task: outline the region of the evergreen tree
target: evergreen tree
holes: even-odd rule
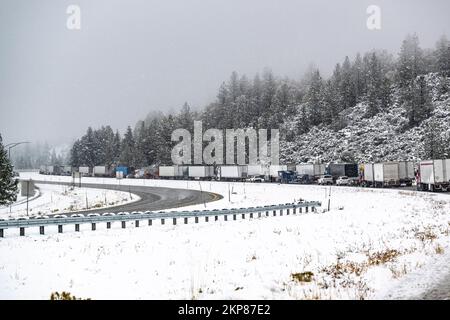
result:
[[[112,142],[113,164],[119,164],[120,160],[121,150],[121,137],[117,129],[116,132],[114,135],[113,142]]]
[[[422,154],[423,159],[441,159],[447,156],[447,152],[444,140],[441,135],[442,130],[441,129],[436,121],[430,121],[426,127],[424,135]]]
[[[348,56],[346,56],[342,68],[342,74],[340,86],[340,95],[342,98],[343,108],[345,109],[353,107],[356,103],[356,99],[354,86],[352,72],[352,67]]]
[[[317,70],[313,73],[309,89],[306,97],[306,101],[308,108],[308,115],[309,123],[314,126],[320,124],[322,120],[321,115],[323,114],[322,105],[323,100],[322,91],[322,85],[323,87],[322,80],[319,70]]]
[[[18,189],[17,188],[18,180],[14,179],[13,170],[8,154],[3,145],[2,137],[0,133],[0,205],[7,205],[15,201],[16,201]]]
[[[444,34],[439,40],[436,45],[435,54],[435,70],[444,76],[450,77],[450,42]]]
[[[139,126],[136,131],[135,137],[137,137],[136,140],[134,159],[134,162],[135,166],[140,168],[145,166],[148,165],[145,154],[146,152],[146,148],[148,147],[147,136],[147,131],[145,125],[145,124],[142,120],[139,124]]]
[[[128,126],[122,142],[121,145],[120,163],[127,166],[134,166],[134,159],[135,141],[133,135],[132,130],[130,126]]]
[[[420,48],[418,36],[415,34],[411,35],[409,34],[403,42],[401,47],[397,69],[397,74],[399,79],[399,83],[400,87],[405,87],[409,85],[418,76],[424,73],[425,67],[423,52],[424,51]]]
[[[369,63],[368,69],[367,84],[367,116],[371,117],[375,115],[380,111],[382,106],[382,102],[380,96],[382,85],[382,79],[381,70],[377,56],[374,51],[371,56]]]
[[[362,99],[365,94],[366,90],[365,85],[365,77],[363,69],[363,62],[360,54],[358,53],[353,64],[352,71],[352,80],[353,84],[354,96],[356,100],[356,102],[361,102]]]
[[[411,86],[407,88],[406,101],[406,107],[410,126],[415,126],[419,124],[424,120],[429,117],[432,110],[431,97],[427,86],[426,81],[424,76],[420,76],[415,80]]]

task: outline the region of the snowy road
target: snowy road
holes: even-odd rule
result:
[[[136,211],[159,210],[181,207],[192,205],[201,204],[221,199],[221,195],[215,193],[193,190],[158,187],[128,185],[100,184],[100,183],[82,184],[82,186],[88,188],[115,190],[119,191],[128,192],[138,195],[140,199],[139,201],[128,203],[110,208],[104,208],[96,210],[90,210],[89,213],[97,213],[129,211],[129,212]],[[36,180],[35,184],[47,184],[70,185],[71,183],[65,182],[43,181]]]

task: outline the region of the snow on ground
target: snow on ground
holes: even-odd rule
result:
[[[29,216],[62,213],[68,213],[115,206],[137,201],[140,199],[137,195],[119,191],[88,188],[72,188],[68,186],[59,185],[37,184],[37,194],[29,199]],[[20,197],[14,205],[0,207],[0,217],[13,217],[26,216],[27,212],[27,208],[26,197]]]
[[[225,197],[216,202],[206,204],[206,208],[240,207],[289,202],[295,199],[319,200],[326,204],[331,189],[330,212],[323,212],[327,204],[316,213],[249,220],[206,222],[172,225],[155,222],[153,226],[147,227],[121,229],[117,222],[110,231],[99,225],[94,233],[86,225],[81,233],[68,232],[60,235],[54,229],[44,236],[37,235],[38,230],[27,232],[27,237],[7,237],[0,240],[0,256],[5,257],[0,262],[0,298],[30,298],[47,299],[52,291],[69,291],[77,296],[98,299],[122,298],[127,299],[206,299],[227,298],[242,299],[336,299],[413,298],[418,297],[446,276],[450,257],[450,198],[448,194],[433,194],[408,191],[290,185],[184,181],[142,180],[126,180],[120,183],[195,189],[220,193]],[[85,178],[83,182],[98,182],[102,179]],[[205,205],[196,205],[187,209],[203,209]],[[63,177],[45,177],[49,179],[63,179]]]

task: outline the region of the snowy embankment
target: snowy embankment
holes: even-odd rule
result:
[[[43,184],[37,184],[37,194],[29,199],[29,209],[28,216],[40,215],[57,214],[62,213],[67,214],[74,213],[78,211],[87,211],[95,209],[111,207],[137,201],[140,199],[137,195],[119,191],[89,188],[72,188],[68,186]],[[27,212],[27,207],[26,198],[20,197],[16,203],[10,206],[4,207],[0,207],[0,217],[13,217],[26,216]]]
[[[326,201],[331,189],[331,211],[323,212],[326,205],[316,213],[249,220],[206,222],[172,225],[156,223],[150,227],[120,229],[118,224],[109,230],[99,224],[97,231],[69,232],[63,234],[35,235],[0,239],[0,256],[7,257],[0,262],[0,298],[34,298],[47,299],[52,291],[69,291],[77,296],[98,299],[118,298],[191,299],[217,298],[330,299],[410,298],[419,296],[449,274],[450,246],[449,228],[450,214],[450,195],[406,191],[310,186],[186,181],[122,180],[121,184],[131,184],[198,189],[220,193],[225,198],[215,202],[189,207],[189,209],[240,207],[289,202],[300,199]],[[87,179],[83,182],[99,182],[99,179]]]

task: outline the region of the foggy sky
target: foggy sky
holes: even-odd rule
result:
[[[5,143],[23,140],[44,140],[54,143],[68,142],[86,131],[87,126],[97,127],[106,124],[122,130],[128,125],[133,125],[151,110],[177,110],[186,101],[194,108],[201,107],[214,99],[221,81],[228,79],[233,70],[250,77],[268,67],[277,75],[298,79],[312,62],[326,74],[347,55],[351,56],[375,48],[386,49],[396,54],[406,33],[418,32],[422,47],[433,47],[438,37],[445,33],[450,37],[450,1],[374,0],[323,1],[285,0],[121,0],[0,0],[0,132]],[[371,4],[380,5],[382,12],[382,30],[372,32],[366,28],[366,8]],[[66,9],[69,4],[78,4],[81,9],[81,30],[71,31],[66,28]]]

